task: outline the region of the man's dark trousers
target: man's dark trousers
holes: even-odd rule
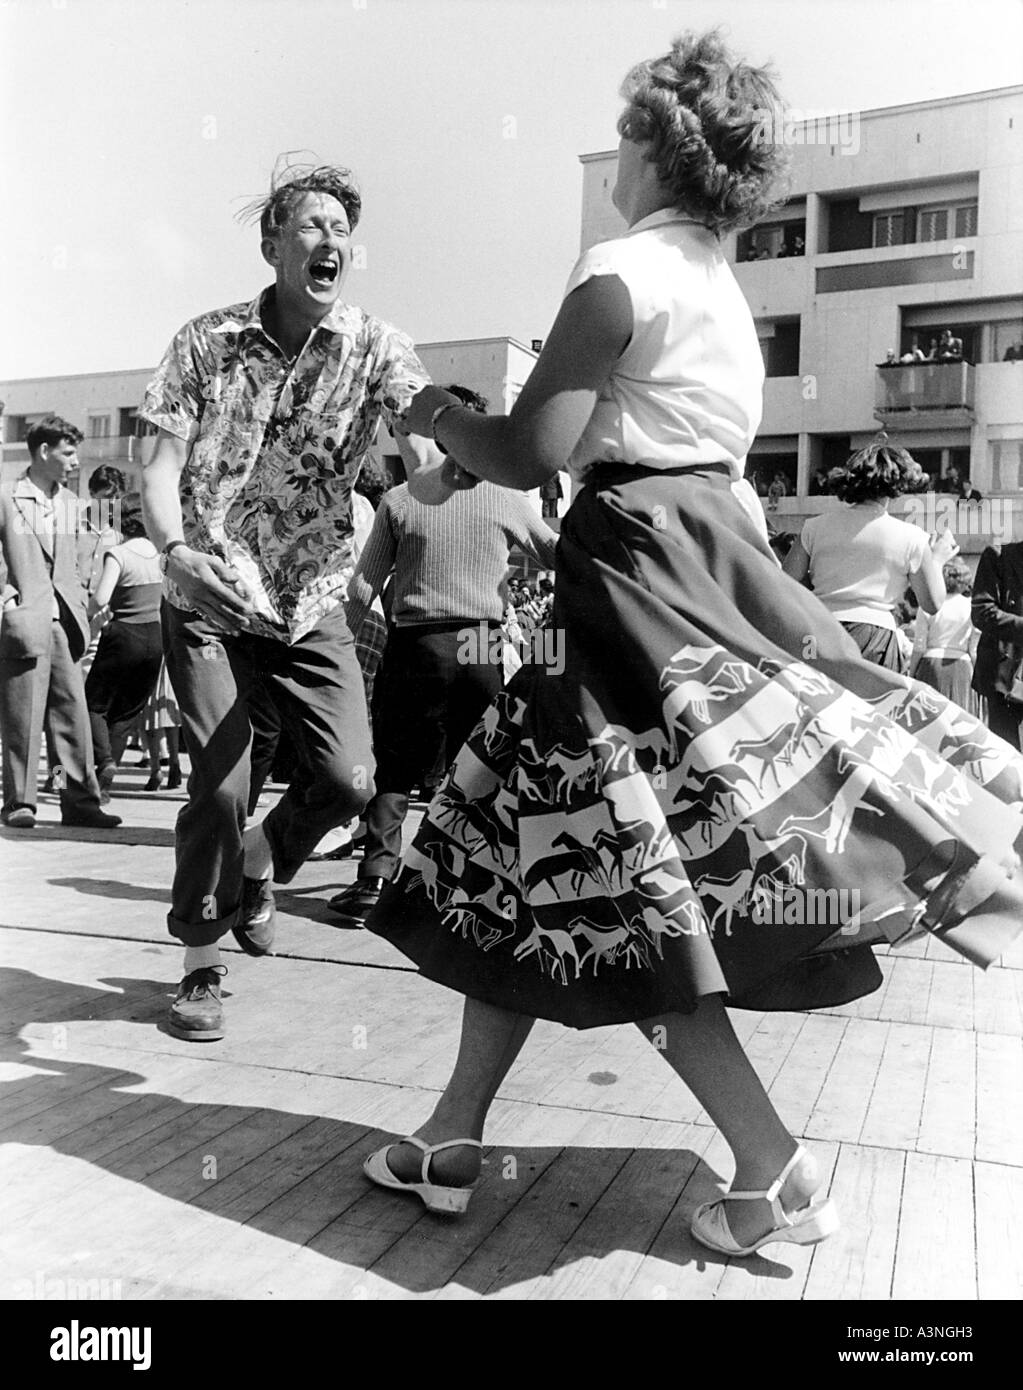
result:
[[[274,879],[287,883],[327,831],[361,812],[374,790],[374,766],[362,675],[341,604],[294,644],[253,635],[224,636],[197,613],[181,611],[164,602],[163,618],[168,670],[179,706],[192,764],[188,803],[178,817],[176,828],[176,868],[168,926],[187,945],[211,945],[234,926],[242,899],[243,832],[249,795],[251,730],[247,700],[254,682],[261,682],[280,712],[298,751],[298,768],[288,790],[262,823],[272,851]]]
[[[393,628],[377,678],[374,699],[374,749],[377,759],[376,792],[365,813],[366,832],[364,857],[358,878],[379,877],[390,880],[396,873],[402,855],[402,827],[407,814],[411,789],[428,777],[442,751],[449,765],[503,685],[502,661],[487,660],[490,650],[498,657],[502,649],[498,624],[483,624],[493,643],[480,653],[480,642],[464,640],[468,630],[475,640],[481,624],[463,621]],[[474,647],[479,660],[469,661],[464,658]]]

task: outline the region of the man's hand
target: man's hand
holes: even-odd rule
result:
[[[217,557],[201,553],[184,546],[177,546],[170,554],[167,567],[168,578],[176,585],[192,607],[203,615],[216,629],[235,637],[248,627],[253,610],[250,593],[233,567]]]

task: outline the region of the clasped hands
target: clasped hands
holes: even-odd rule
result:
[[[169,555],[167,570],[168,576],[194,609],[203,615],[216,630],[236,637],[248,629],[255,612],[251,592],[231,565],[219,557],[192,550],[186,546],[178,546]]]
[[[448,404],[460,406],[464,404],[456,395],[430,384],[419,391],[400,420],[395,421],[393,432],[405,436],[414,435],[432,439],[432,422],[434,414],[441,406]],[[465,468],[449,453],[445,457],[437,472],[442,483],[451,490],[467,490],[477,485],[480,480]]]

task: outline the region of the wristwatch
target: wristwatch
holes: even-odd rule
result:
[[[166,544],[160,553],[159,558],[159,565],[161,573],[166,576],[171,553],[175,548],[188,544],[182,539],[177,539],[171,541]]]

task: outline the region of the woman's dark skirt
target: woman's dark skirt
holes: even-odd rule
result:
[[[109,765],[152,695],[159,677],[162,659],[161,624],[157,621],[150,623],[128,623],[115,618],[103,630],[95,657],[86,679],[85,690],[92,728],[96,766],[101,769]]]
[[[841,625],[856,643],[864,659],[872,663],[900,673],[905,672],[905,663],[895,630],[863,622],[852,623],[842,622]]]
[[[557,556],[555,612],[546,664],[527,664],[499,696],[456,757],[403,863],[367,924],[417,963],[424,975],[483,1002],[585,1028],[693,1009],[701,996],[724,993],[732,1006],[802,1009],[858,997],[880,983],[870,944],[909,941],[929,929],[979,965],[996,960],[1023,925],[1023,886],[1018,914],[983,913],[984,900],[1019,874],[1023,824],[1023,759],[962,710],[908,677],[865,661],[856,644],[810,592],[781,572],[759,531],[717,471],[661,473],[611,465],[597,468],[564,519]]]

